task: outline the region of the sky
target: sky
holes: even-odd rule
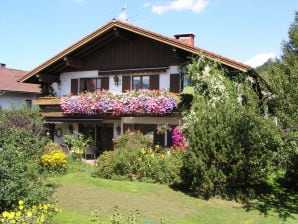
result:
[[[294,21],[295,11],[298,11],[298,0],[126,0],[126,12],[129,23],[154,32],[171,37],[175,34],[186,33],[193,33],[195,37],[195,45],[206,50],[216,53],[234,60],[248,64],[253,67],[263,64],[268,58],[281,57],[281,43],[288,40],[288,29]],[[28,71],[33,69],[56,54],[112,20],[118,17],[124,5],[125,0],[4,0],[0,0],[0,63],[5,63],[6,67]]]

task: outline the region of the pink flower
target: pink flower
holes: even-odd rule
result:
[[[171,92],[156,90],[141,90],[137,91],[133,91],[117,94],[113,94],[109,92],[105,91],[93,93],[82,93],[77,96],[69,96],[61,98],[60,104],[62,111],[66,114],[84,114],[91,115],[109,112],[111,112],[116,115],[143,115],[147,114],[154,115],[161,115],[172,112],[177,106],[177,102],[173,94],[169,93]]]

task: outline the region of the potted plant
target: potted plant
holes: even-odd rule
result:
[[[75,160],[79,159],[81,160],[84,153],[86,149],[87,145],[93,141],[91,138],[85,138],[85,136],[83,134],[79,133],[71,135],[65,135],[64,137],[65,141],[70,147],[70,151],[73,159]]]

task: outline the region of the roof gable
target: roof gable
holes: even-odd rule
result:
[[[106,44],[118,35],[119,30],[127,31],[133,34],[137,34],[141,36],[146,37],[164,44],[174,48],[179,49],[192,54],[199,55],[203,55],[206,57],[219,62],[228,66],[245,72],[251,68],[244,64],[205,50],[197,47],[192,46],[186,43],[179,40],[155,33],[127,23],[117,20],[113,20],[90,34],[86,36],[74,44],[59,53],[20,78],[20,82],[24,82],[34,76],[50,68],[58,70],[66,66],[66,58],[80,52],[82,55],[86,49],[90,49],[97,44]],[[100,43],[96,40],[100,39]]]

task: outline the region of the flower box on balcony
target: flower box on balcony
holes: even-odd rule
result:
[[[98,114],[111,113],[114,115],[160,115],[164,115],[172,112],[177,106],[177,97],[173,94],[167,91],[153,90],[140,90],[138,91],[132,91],[123,93],[115,94],[106,91],[91,93],[90,92],[72,96],[62,97],[60,101],[60,105],[64,114],[77,114],[94,115]]]

